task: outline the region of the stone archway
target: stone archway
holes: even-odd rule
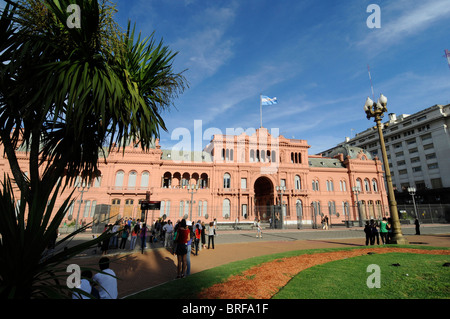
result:
[[[262,177],[257,178],[254,184],[254,198],[255,206],[254,204],[255,212],[255,218],[266,221],[270,218],[274,203],[274,186],[270,178],[264,176],[260,176]]]

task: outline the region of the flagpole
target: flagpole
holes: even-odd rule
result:
[[[262,129],[262,94],[260,94],[260,126]]]

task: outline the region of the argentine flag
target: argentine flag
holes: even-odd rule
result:
[[[277,99],[276,97],[272,98],[271,98],[267,96],[261,96],[261,105],[270,105],[277,104]]]

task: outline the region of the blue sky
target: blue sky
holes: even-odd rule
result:
[[[448,0],[429,0],[425,1],[405,0],[348,0],[342,1],[320,0],[282,0],[278,1],[256,0],[223,1],[217,0],[119,0],[117,18],[124,27],[128,18],[135,23],[145,36],[154,31],[157,39],[163,38],[164,42],[179,54],[174,65],[176,70],[189,69],[184,73],[191,86],[175,102],[177,108],[164,116],[170,132],[161,134],[161,146],[168,148],[181,141],[171,134],[178,128],[187,128],[194,136],[194,120],[201,120],[203,133],[209,128],[216,128],[225,133],[227,128],[258,128],[260,124],[259,94],[278,98],[278,105],[263,106],[263,126],[269,129],[278,128],[281,135],[290,138],[307,139],[311,155],[340,143],[346,138],[375,124],[367,120],[363,108],[366,97],[372,95],[367,66],[369,64],[376,99],[382,92],[388,99],[388,112],[410,114],[433,105],[450,103],[450,70],[444,57],[444,49],[450,49],[450,27],[448,23],[450,4]],[[366,21],[372,12],[365,12],[369,4],[377,4],[381,11],[381,28],[368,28]],[[204,145],[209,141],[205,135]]]
[[[259,94],[277,97],[278,105],[263,106],[263,126],[270,130],[274,128],[287,138],[306,139],[311,146],[309,154],[314,154],[334,146],[346,138],[375,124],[366,119],[363,106],[368,95],[372,96],[367,67],[369,64],[376,98],[382,93],[388,98],[388,112],[410,114],[433,105],[450,103],[450,70],[444,57],[444,49],[450,49],[449,0],[341,0],[270,0],[116,0],[118,12],[115,18],[124,29],[129,18],[146,37],[154,31],[156,40],[162,39],[173,50],[179,52],[174,64],[175,71],[187,70],[184,74],[191,86],[175,102],[176,108],[163,115],[170,132],[161,134],[161,146],[167,149],[180,142],[180,137],[172,134],[180,128],[189,130],[194,140],[194,121],[201,121],[203,134],[207,129],[216,128],[225,134],[227,128],[257,129],[260,125]],[[369,28],[365,22],[372,12],[365,12],[369,4],[377,4],[381,10],[381,28]],[[211,137],[205,136],[204,147]]]

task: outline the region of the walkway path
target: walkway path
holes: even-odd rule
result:
[[[215,241],[215,249],[206,249],[201,251],[198,256],[191,256],[191,273],[195,273],[224,264],[257,256],[287,251],[309,249],[361,246],[365,244],[364,234],[361,228],[343,228],[345,229],[317,230],[306,229],[302,230],[269,230],[264,233],[262,239],[255,238],[255,232],[249,231],[219,231]],[[127,250],[113,250],[108,256],[111,260],[111,267],[120,279],[118,285],[120,298],[127,296],[174,279],[176,275],[176,256],[156,243],[142,254],[138,251],[131,252]],[[414,227],[403,226],[402,230],[409,243],[423,246],[450,247],[450,225],[434,225],[423,225],[421,229],[422,235],[414,235]],[[100,254],[95,255],[89,254],[75,261],[80,265],[89,265],[96,269]],[[77,236],[77,240],[85,240],[92,237],[92,234],[85,233]]]

